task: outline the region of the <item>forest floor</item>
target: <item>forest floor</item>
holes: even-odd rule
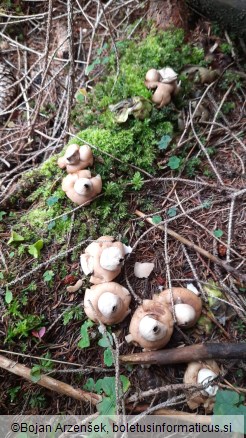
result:
[[[111,385],[119,384],[118,374],[124,376],[123,388],[125,393],[120,402],[128,411],[144,411],[156,405],[190,413],[182,383],[186,364],[162,366],[154,365],[148,368],[118,364],[119,355],[129,354],[141,350],[125,342],[131,315],[120,324],[108,329],[109,337],[99,331],[97,325],[89,323],[83,310],[83,294],[90,281],[80,270],[79,256],[90,242],[103,235],[112,235],[134,248],[117,280],[132,293],[132,311],[144,299],[149,299],[163,288],[192,284],[200,291],[203,302],[202,316],[195,327],[186,330],[176,327],[168,347],[172,348],[208,342],[228,343],[245,341],[246,313],[246,211],[245,206],[246,182],[246,103],[244,47],[237,39],[204,19],[197,19],[189,33],[184,36],[180,30],[164,33],[146,20],[147,2],[135,0],[123,1],[49,1],[45,12],[42,1],[19,2],[15,0],[1,7],[0,57],[11,68],[18,84],[18,96],[0,120],[0,342],[0,354],[31,369],[32,383],[0,368],[0,413],[5,414],[93,414],[97,408],[92,404],[54,393],[38,385],[41,374],[51,376],[74,387],[106,395],[105,388],[95,386],[95,382],[111,377]],[[94,173],[103,175],[103,192],[88,206],[76,209],[61,190],[61,178],[66,175],[56,165],[58,155],[68,141],[75,142],[79,144],[90,143],[95,156]],[[117,125],[107,106],[137,95],[151,99],[151,95],[144,85],[145,74],[149,68],[160,68],[167,65],[175,68],[181,80],[181,91],[170,105],[160,110],[155,109],[143,120],[129,118],[125,125]],[[237,388],[239,394],[245,394],[245,363],[239,358],[219,361],[221,375],[218,383],[221,390]],[[135,261],[155,263],[154,270],[148,278],[140,279],[134,276]],[[200,67],[218,72],[213,80],[201,80]],[[82,277],[84,283],[79,291],[71,293],[66,289]],[[190,246],[168,234],[169,227],[190,242]],[[116,396],[106,392],[110,399],[111,414],[117,407]],[[152,388],[159,388],[156,393],[140,394]],[[202,406],[195,411],[202,414],[206,411]],[[152,218],[152,225],[147,222],[145,218]],[[143,212],[144,219],[135,212]],[[107,413],[105,406],[100,412]]]

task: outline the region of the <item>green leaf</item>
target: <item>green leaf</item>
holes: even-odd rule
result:
[[[177,213],[177,209],[174,207],[170,208],[167,212],[167,215],[170,217],[175,217]]]
[[[161,150],[166,150],[168,146],[172,139],[173,138],[169,135],[164,135],[158,143],[158,148]]]
[[[202,205],[203,207],[204,208],[209,209],[212,205],[212,200],[210,199],[208,199],[204,201]]]
[[[4,275],[3,272],[0,272],[0,279],[4,279]]]
[[[95,382],[93,378],[89,378],[86,383],[83,387],[83,389],[88,391],[93,392],[95,387]]]
[[[130,386],[130,382],[128,378],[126,376],[122,375],[121,374],[120,379],[122,384],[123,392],[124,393],[128,390]]]
[[[110,347],[108,346],[113,345],[113,338],[111,334],[112,333],[107,332],[107,335],[105,332],[102,337],[98,342],[98,345],[105,348]]]
[[[96,383],[94,390],[98,393],[104,392],[106,396],[102,398],[104,399],[97,406],[99,413],[105,415],[114,415],[116,412],[116,405],[115,382],[115,377],[104,377],[103,379],[99,379]],[[122,384],[123,394],[127,391],[130,385],[130,382],[128,378],[122,375],[121,374],[120,379]],[[122,395],[122,391],[120,391],[120,395]]]
[[[56,222],[54,221],[50,221],[52,222],[49,222],[47,229],[48,227],[48,231],[49,230],[53,229],[56,225]]]
[[[175,170],[179,168],[181,163],[181,159],[180,158],[176,156],[172,156],[172,158],[171,156],[168,162],[168,166],[173,170]]]
[[[17,242],[21,242],[25,240],[22,236],[18,234],[14,231],[12,230],[10,239],[9,240],[7,243],[7,244],[11,244]]]
[[[15,256],[15,252],[13,251],[12,250],[9,254],[9,257],[12,258]]]
[[[108,348],[106,348],[104,352],[104,362],[106,366],[110,367],[112,366],[114,362],[113,355],[110,349]]]
[[[115,415],[116,411],[116,402],[115,398],[108,397],[104,397],[102,401],[101,402],[97,404],[97,407],[99,414],[104,415]]]
[[[41,376],[41,367],[39,365],[35,365],[35,366],[31,368],[31,378],[32,382],[36,383],[40,380]]]
[[[102,64],[104,65],[108,63],[110,59],[110,57],[106,56],[102,59]]]
[[[3,216],[7,214],[5,211],[0,211],[0,221],[2,221],[3,217]]]
[[[155,224],[159,224],[163,220],[161,216],[155,215],[157,216],[153,216],[152,218],[152,222]]]
[[[214,236],[218,238],[222,237],[224,233],[223,232],[221,229],[217,229],[213,231]]]
[[[90,320],[86,320],[81,327],[80,334],[81,332],[81,339],[78,344],[78,347],[82,349],[82,348],[86,348],[90,346],[90,340],[89,336],[88,329],[92,327],[95,324]]]
[[[75,96],[77,102],[83,104],[85,103],[85,97],[81,92],[77,92]]]
[[[5,296],[5,302],[8,304],[10,304],[13,298],[13,295],[11,291],[7,288]]]
[[[244,397],[242,398],[240,394],[236,393],[235,391],[227,390],[219,390],[216,395],[216,404],[236,405],[244,401]]]
[[[243,415],[245,418],[246,412],[246,406],[243,406],[244,400],[244,395],[236,393],[235,391],[227,390],[219,390],[216,395],[215,403],[213,411],[214,415],[233,416]],[[233,422],[233,431],[237,432],[240,431],[240,425],[241,427],[240,421],[237,425],[236,416]],[[244,424],[244,431],[246,434],[246,424]],[[223,420],[223,417],[220,418]]]
[[[34,245],[29,245],[28,250],[29,254],[33,255],[34,258],[38,258],[40,256],[40,252],[43,247],[43,240],[38,240],[38,241],[33,244]]]
[[[43,275],[43,278],[45,282],[50,282],[53,278],[55,274],[54,273],[52,270],[47,270],[49,271],[45,271]]]
[[[59,198],[58,196],[53,196],[49,197],[46,201],[47,205],[51,207],[52,206],[58,202]]]
[[[99,393],[104,392],[107,396],[111,396],[115,395],[115,377],[105,377],[101,379],[100,379],[96,382],[95,389],[96,392]]]

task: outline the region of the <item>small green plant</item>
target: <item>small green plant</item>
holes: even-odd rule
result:
[[[17,243],[21,242],[25,240],[24,237],[12,230],[11,232],[11,236],[8,242],[7,241],[8,245],[9,245],[13,243]]]
[[[36,393],[31,396],[29,400],[29,404],[31,408],[41,409],[46,407],[47,402],[46,398],[42,393],[41,395],[40,391],[36,391]]]
[[[74,320],[78,320],[82,319],[83,315],[83,310],[81,306],[74,306],[67,310],[63,315],[63,325],[67,325],[68,323],[74,319]]]
[[[175,156],[170,157],[169,162],[168,160],[168,165],[170,168],[170,169],[174,170],[178,170],[180,168],[182,160],[180,157],[173,155]]]
[[[244,321],[238,320],[237,320],[235,324],[236,329],[240,334],[244,334],[246,329],[246,327],[244,323],[242,322]]]
[[[8,214],[4,211],[0,211],[0,221],[2,221],[4,217],[4,215]]]
[[[161,216],[157,215],[152,217],[152,222],[157,225],[161,222],[163,221],[161,220],[163,220]]]
[[[81,338],[78,344],[78,347],[82,349],[90,346],[90,341],[89,332],[88,330],[95,324],[90,320],[88,320],[84,322],[80,330]]]
[[[109,367],[110,367],[113,365],[114,361],[111,349],[113,345],[113,339],[111,333],[108,331],[106,332],[98,342],[98,345],[104,348],[105,348],[104,353],[104,364]]]
[[[136,172],[133,176],[133,177],[131,181],[131,185],[132,184],[134,190],[140,190],[142,188],[144,179],[142,177],[140,173],[141,172]]]
[[[221,229],[217,229],[213,231],[214,236],[218,238],[221,238],[223,235],[224,234],[222,230]]]
[[[104,394],[101,402],[97,404],[97,408],[100,415],[114,415],[116,412],[116,399],[115,386],[116,384],[115,377],[105,377],[102,379],[100,379],[95,382],[92,378],[88,379],[87,383],[83,387],[84,389],[90,391],[95,392],[98,394]],[[128,378],[121,374],[120,378],[121,388],[119,388],[119,396],[121,396],[128,390],[130,386],[130,382]]]
[[[189,178],[195,176],[197,170],[198,170],[201,163],[201,159],[197,157],[193,157],[188,160],[185,166],[185,170]]]
[[[29,314],[24,314],[22,310],[22,305],[20,300],[16,299],[11,300],[9,305],[8,310],[5,316],[9,316],[9,320],[6,339],[5,342],[11,341],[18,336],[19,339],[28,337],[32,329],[33,330],[39,330],[42,325],[42,322],[44,318],[42,315],[40,316]]]
[[[173,208],[168,209],[167,213],[168,217],[169,217],[171,218],[176,216],[177,214],[177,209],[175,207],[171,207]]]
[[[235,109],[235,103],[233,102],[225,102],[222,107],[222,109],[221,109],[223,114],[227,114],[229,113]]]
[[[220,48],[222,52],[222,53],[227,54],[231,54],[231,49],[232,49],[230,44],[226,43],[221,43]]]
[[[215,403],[213,411],[214,415],[233,416],[240,415],[246,417],[246,406],[244,406],[245,396],[234,391],[228,390],[219,390],[216,395]],[[243,432],[242,430],[236,430],[237,426],[236,421],[233,425],[234,427],[234,432]],[[244,433],[246,433],[246,424],[244,424],[244,429]]]
[[[43,278],[46,283],[47,283],[51,282],[55,274],[54,273],[52,270],[47,270],[49,271],[45,271],[43,275]]]
[[[172,140],[172,137],[169,135],[164,135],[158,143],[158,148],[161,150],[166,150],[168,146]]]
[[[43,240],[38,240],[38,241],[31,245],[29,245],[28,250],[29,254],[30,254],[35,258],[39,258],[40,256],[41,249],[43,248]]]
[[[21,386],[15,386],[17,387],[13,387],[7,390],[8,395],[10,398],[10,402],[13,403],[15,401],[18,394],[21,388]]]
[[[35,383],[36,383],[40,380],[41,376],[41,374],[45,374],[53,370],[54,364],[52,361],[48,360],[41,360],[39,364],[32,367],[31,370],[31,380]],[[50,358],[50,354],[48,352],[44,357],[45,359],[49,359]]]
[[[7,287],[6,289],[5,298],[5,302],[8,304],[10,304],[13,298],[13,293],[12,295],[11,289],[10,291]]]

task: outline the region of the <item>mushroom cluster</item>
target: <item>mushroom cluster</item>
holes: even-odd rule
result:
[[[92,177],[90,170],[84,170],[89,166],[93,166],[93,156],[91,148],[87,145],[80,146],[76,144],[70,144],[63,156],[59,158],[57,164],[62,169],[66,169],[68,175],[62,180],[62,189],[71,201],[79,205],[83,204],[88,205],[102,190],[102,182],[100,174]]]
[[[86,289],[84,300],[84,309],[87,316],[94,321],[103,323],[107,325],[117,324],[123,320],[130,312],[129,305],[131,300],[131,296],[127,289],[117,283],[112,281],[120,274],[124,261],[125,256],[131,252],[131,247],[125,245],[119,241],[117,241],[111,236],[103,236],[88,245],[84,252],[80,257],[80,261],[82,270],[85,275],[91,274],[90,281],[93,285],[90,289]]]
[[[194,292],[188,289],[177,287],[163,291],[158,295],[154,295],[152,300],[144,300],[142,305],[136,310],[132,318],[129,329],[129,334],[126,338],[127,342],[132,342],[146,350],[157,350],[164,347],[169,341],[173,333],[174,321],[172,311],[175,313],[176,324],[184,328],[189,328],[195,325],[200,316],[202,308],[202,301]],[[172,303],[174,306],[172,310]]]
[[[145,79],[145,84],[147,88],[153,91],[152,100],[153,103],[156,104],[157,108],[162,108],[167,105],[171,102],[172,96],[177,94],[179,90],[179,85],[177,81],[178,74],[170,67],[166,67],[160,70],[150,69],[147,73]]]

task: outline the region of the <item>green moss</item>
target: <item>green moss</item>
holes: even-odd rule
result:
[[[118,77],[116,74],[116,64],[114,55],[110,56],[107,74],[103,81],[97,84],[92,92],[88,94],[87,105],[85,102],[77,104],[73,113],[74,124],[79,128],[84,128],[93,124],[101,124],[105,127],[112,127],[114,123],[112,115],[108,109],[109,104],[115,103],[124,99],[135,96],[142,96],[146,98],[150,98],[151,94],[144,84],[145,75],[149,68],[162,68],[165,66],[170,66],[179,73],[186,64],[198,64],[203,60],[204,54],[202,49],[184,43],[184,32],[180,29],[174,29],[164,32],[159,32],[153,27],[145,39],[141,39],[141,34],[139,39],[125,41],[118,46],[120,70]]]
[[[61,181],[66,173],[57,167],[57,155],[52,157],[26,176],[36,188],[26,199],[32,205],[24,214],[22,212],[15,226],[17,231],[25,237],[25,243],[31,244],[42,237],[47,249],[49,243],[63,245],[71,229],[75,238],[74,244],[89,237],[95,239],[104,234],[111,234],[116,237],[123,234],[130,218],[129,190],[135,192],[141,189],[144,176],[136,167],[154,175],[157,171],[156,159],[159,153],[158,143],[165,134],[172,137],[177,121],[177,111],[173,103],[159,111],[154,106],[149,117],[142,121],[130,117],[125,125],[116,125],[113,114],[109,111],[108,106],[127,98],[139,95],[151,99],[151,94],[144,85],[144,78],[149,67],[160,68],[169,65],[179,73],[186,64],[200,64],[203,59],[203,51],[185,43],[183,31],[174,29],[166,32],[158,32],[152,28],[148,28],[147,37],[117,43],[120,59],[120,72],[116,77],[116,61],[115,56],[107,53],[108,48],[104,49],[102,56],[107,56],[107,76],[89,92],[85,102],[80,96],[73,112],[73,122],[81,130],[69,143],[76,142],[81,145],[86,142],[92,145],[95,161],[92,173],[101,175],[103,182],[103,195],[75,214],[73,223],[70,212],[75,206],[66,196],[61,187]],[[182,107],[186,87],[184,83],[183,91],[175,102],[176,107]],[[72,260],[77,260],[79,250],[70,255]],[[44,250],[41,256],[45,256]]]

